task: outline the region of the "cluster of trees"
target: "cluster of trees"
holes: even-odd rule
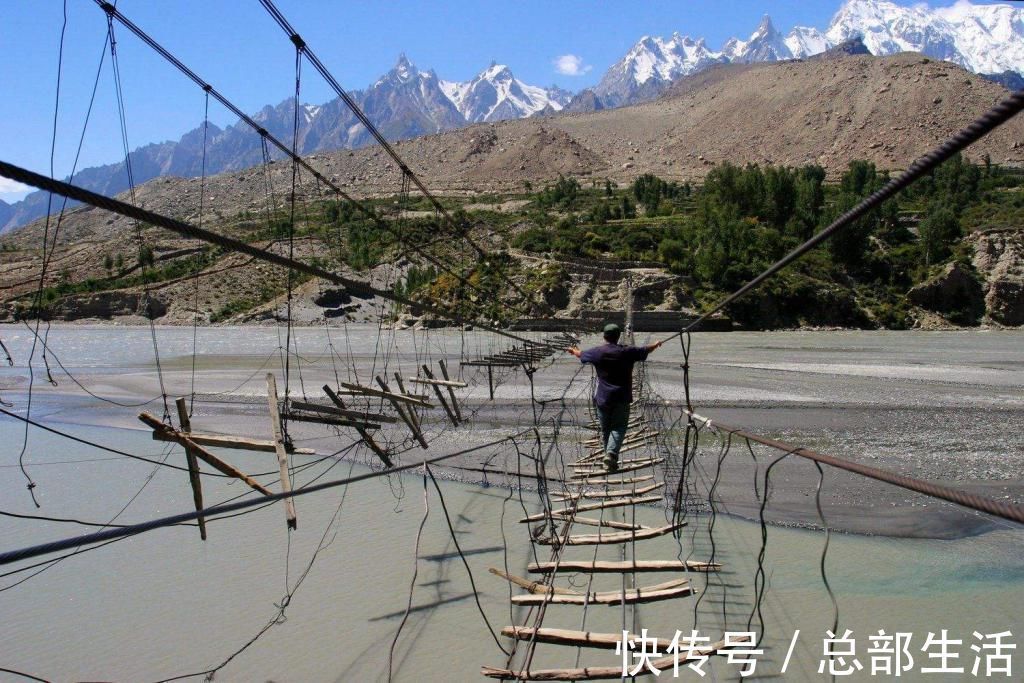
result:
[[[599,256],[610,253],[619,258],[658,258],[676,272],[695,276],[702,288],[720,290],[736,288],[885,185],[891,178],[869,161],[851,161],[837,183],[826,183],[826,171],[818,165],[791,167],[722,164],[713,168],[698,191],[645,174],[624,191],[614,192],[610,184],[586,197],[572,180],[563,180],[541,193],[550,198],[573,186],[575,207],[585,208],[519,233],[514,246],[533,251],[582,256]],[[1024,218],[1024,193],[1005,191],[1024,185],[1024,177],[988,163],[972,164],[958,155],[894,199],[889,200],[834,235],[821,250],[794,271],[821,280],[866,285],[892,299],[932,273],[935,265],[952,258],[967,259],[959,245],[965,225],[1003,224]],[[657,220],[612,223],[608,221],[636,216],[634,201],[643,208],[644,217],[660,216]]]

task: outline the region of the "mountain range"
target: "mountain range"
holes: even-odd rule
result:
[[[508,66],[493,63],[468,82],[442,81],[433,70],[420,70],[402,54],[393,68],[366,89],[349,93],[388,139],[397,140],[438,133],[472,124],[568,112],[591,111],[634,104],[657,98],[677,80],[720,64],[743,64],[807,58],[835,48],[885,55],[909,51],[952,62],[1011,88],[1020,87],[1024,70],[1024,9],[1005,5],[973,5],[963,0],[948,8],[906,7],[884,0],[846,0],[825,30],[797,26],[784,36],[766,15],[747,40],[730,39],[718,50],[711,49],[704,39],[674,34],[667,38],[644,36],[618,62],[609,68],[596,86],[575,95],[561,88],[532,86],[516,79]],[[369,134],[339,98],[321,105],[303,104],[299,119],[299,151],[304,154],[365,146],[373,141]],[[200,126],[176,140],[146,145],[131,152],[134,179],[139,183],[164,175],[194,177],[201,174],[204,132]],[[242,122],[223,128],[211,124],[206,131],[206,171],[211,174],[242,169],[261,163],[263,154],[259,136]],[[128,188],[123,162],[80,170],[74,183],[111,196]],[[18,227],[46,214],[47,193],[36,192],[11,205],[0,201],[0,232]],[[278,139],[291,141],[295,101],[288,99],[275,106],[267,105],[252,117]],[[270,158],[281,158],[274,149]]]

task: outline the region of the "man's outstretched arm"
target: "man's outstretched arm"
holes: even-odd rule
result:
[[[564,350],[569,353],[573,355],[578,358],[582,355],[582,351],[577,347],[569,347]]]

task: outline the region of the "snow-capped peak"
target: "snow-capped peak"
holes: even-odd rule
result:
[[[979,73],[996,73],[1008,70],[1024,73],[1024,7],[1015,7],[1007,4],[991,5],[976,5],[966,0],[960,0],[950,7],[932,9],[926,5],[905,7],[886,0],[847,0],[834,17],[825,35],[833,44],[859,36],[874,55],[886,55],[901,51],[917,51],[934,58],[951,61]]]
[[[976,5],[967,0],[958,0],[952,6],[934,9],[922,3],[907,7],[888,0],[845,0],[826,29],[796,26],[783,38],[766,14],[748,39],[730,38],[718,52],[709,50],[702,39],[694,40],[675,32],[668,38],[645,35],[631,47],[621,61],[609,69],[593,92],[604,99],[606,106],[630,103],[652,97],[674,80],[719,63],[749,63],[809,57],[851,40],[859,38],[872,54],[883,56],[905,51],[920,52],[932,58],[951,61],[979,73],[990,74],[1011,71],[1024,74],[1024,7],[1006,4]]]
[[[489,66],[470,81],[462,82],[440,81],[442,90],[468,122],[494,121],[515,118],[523,118],[545,110],[560,111],[570,99],[569,94],[556,88],[547,89],[529,85],[515,78],[508,66],[492,62]]]

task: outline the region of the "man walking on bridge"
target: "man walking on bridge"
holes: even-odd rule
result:
[[[628,425],[632,399],[632,372],[635,362],[647,360],[648,354],[661,346],[663,342],[658,342],[642,347],[618,345],[621,330],[618,325],[611,323],[604,327],[603,334],[606,344],[583,351],[575,347],[567,348],[568,352],[580,359],[581,363],[590,363],[594,366],[598,379],[594,400],[602,430],[603,464],[608,472],[618,471],[618,457]]]

